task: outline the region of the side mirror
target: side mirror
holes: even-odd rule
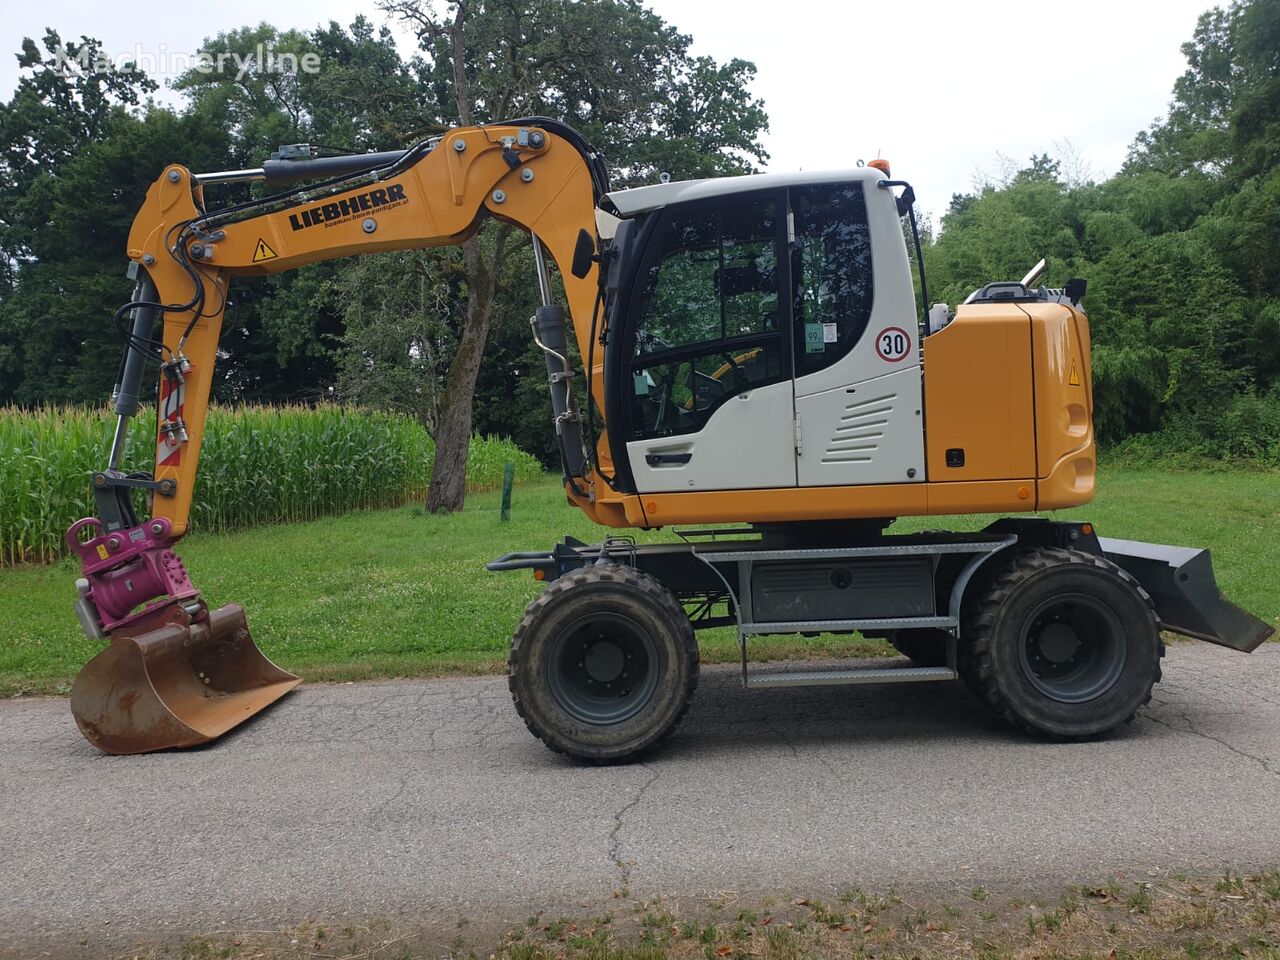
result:
[[[906,216],[911,211],[916,198],[912,187],[908,184],[901,195],[896,198],[896,203],[897,211],[899,216]]]
[[[595,241],[589,232],[585,229],[580,229],[576,241],[571,266],[571,274],[578,279],[584,279],[589,273],[593,264],[597,259],[595,251]]]
[[[1064,288],[1065,295],[1073,306],[1078,306],[1086,293],[1087,285],[1087,280],[1080,278],[1073,278],[1068,280]]]

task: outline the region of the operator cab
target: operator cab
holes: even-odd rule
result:
[[[610,193],[603,207],[621,219],[606,246],[606,418],[620,482],[638,493],[917,482],[924,481],[918,310],[896,200],[881,169],[864,167],[840,172],[757,175],[660,184]]]

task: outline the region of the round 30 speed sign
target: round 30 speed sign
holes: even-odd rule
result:
[[[888,327],[879,332],[876,336],[875,342],[876,352],[882,360],[892,363],[901,361],[909,355],[912,343],[910,334],[900,327]]]

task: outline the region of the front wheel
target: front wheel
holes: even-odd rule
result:
[[[602,563],[580,569],[557,579],[531,602],[512,639],[508,664],[508,679],[515,706],[531,732],[553,750],[593,762],[620,762],[634,759],[671,733],[689,706],[698,680],[698,649],[686,613],[669,590],[653,578],[628,566]]]
[[[1027,731],[1062,739],[1082,739],[1103,734],[1134,718],[1137,709],[1149,700],[1154,683],[1159,680],[1163,649],[1151,599],[1136,581],[1118,566],[1092,554],[1044,547],[1022,553],[997,572],[966,618],[964,672],[967,683],[999,715]]]

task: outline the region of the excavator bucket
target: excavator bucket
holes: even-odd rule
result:
[[[208,612],[201,602],[194,614],[175,603],[147,617],[112,632],[109,646],[85,666],[75,680],[71,694],[72,711],[83,735],[98,748],[110,754],[131,754],[196,745],[213,740],[281,698],[302,680],[276,666],[253,644],[242,607],[232,603]]]

